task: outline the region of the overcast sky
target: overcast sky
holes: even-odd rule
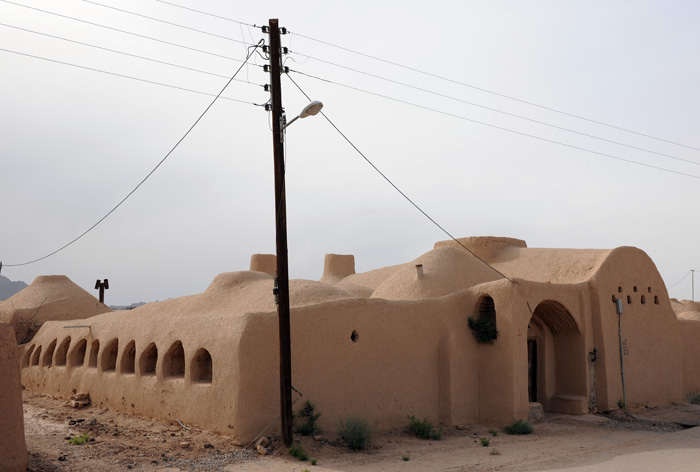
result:
[[[611,248],[634,245],[649,253],[669,287],[700,265],[700,149],[700,135],[699,3],[694,1],[352,1],[277,1],[255,2],[168,0],[174,3],[253,25],[275,18],[292,33],[283,37],[291,76],[311,98],[324,102],[324,111],[360,150],[422,208],[456,237],[489,235],[521,238],[531,247]],[[106,220],[72,246],[41,262],[20,267],[7,267],[42,257],[77,237],[114,207],[162,159],[213,100],[210,96],[86,69],[90,68],[216,95],[245,59],[250,44],[266,37],[261,30],[153,0],[98,0],[111,6],[218,35],[212,36],[79,0],[16,0],[21,4],[191,48],[179,47],[0,1],[0,256],[5,277],[30,283],[39,274],[64,274],[93,294],[95,279],[109,278],[108,304],[123,304],[164,299],[203,292],[217,273],[248,269],[251,254],[275,252],[272,142],[268,113],[256,105],[267,102],[265,60],[256,54],[223,95],[243,102],[220,99],[151,178]],[[410,261],[447,237],[389,186],[320,115],[293,123],[287,134],[287,194],[290,277],[320,279],[325,253],[355,254],[357,272]],[[283,77],[283,103],[291,118],[308,102],[288,78]],[[635,149],[480,108],[465,101],[642,149]],[[666,140],[653,139],[529,105],[522,100]],[[433,74],[420,74],[322,43],[330,43]],[[690,276],[668,292],[672,297],[691,298]],[[57,37],[184,66],[175,67],[66,41]],[[694,176],[679,175],[580,150],[576,147]],[[478,89],[514,97],[520,102]]]

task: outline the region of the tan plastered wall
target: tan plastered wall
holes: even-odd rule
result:
[[[683,394],[700,391],[700,322],[693,320],[678,320],[682,343],[683,355]]]
[[[612,297],[621,298],[624,303],[621,322],[627,407],[645,404],[663,404],[683,399],[683,360],[679,324],[669,300],[665,285],[652,260],[640,249],[629,247],[622,247],[613,250],[591,282],[597,294],[598,306],[594,309],[595,323],[601,328],[595,333],[599,360],[603,365],[598,371],[599,403],[600,409],[614,409],[623,397],[620,358],[620,340],[618,332],[618,317]]]
[[[75,391],[89,394],[93,405],[111,408],[126,412],[181,421],[186,424],[229,434],[236,440],[240,438],[234,413],[240,409],[237,401],[242,384],[238,381],[240,360],[235,354],[244,319],[218,314],[174,320],[164,316],[151,317],[140,322],[119,320],[118,315],[104,315],[77,322],[47,322],[32,341],[22,347],[22,379],[27,388],[33,391],[68,398]],[[157,349],[156,365],[149,365],[146,359],[153,343]],[[90,328],[63,328],[67,324],[91,325]],[[87,345],[82,362],[78,354],[84,340]],[[210,357],[211,378],[207,376],[206,352]],[[95,341],[100,342],[97,357],[93,356]],[[117,342],[116,359],[110,349]],[[43,352],[36,356],[39,346]],[[51,354],[50,345],[56,346]],[[66,344],[68,349],[59,349]]]
[[[22,395],[19,367],[19,356],[13,327],[5,323],[0,323],[0,461],[0,472],[16,472],[25,471],[28,465],[24,429]]]

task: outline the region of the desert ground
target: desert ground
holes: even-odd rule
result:
[[[260,456],[252,447],[243,448],[233,445],[227,437],[172,422],[132,416],[88,406],[82,409],[71,408],[66,401],[24,391],[25,428],[30,472],[95,472],[129,470],[155,472],[267,471],[271,472],[390,471],[554,471],[700,471],[700,428],[691,426],[700,424],[700,406],[682,403],[601,414],[578,416],[547,414],[543,421],[536,423],[533,434],[525,436],[509,436],[493,425],[465,425],[444,430],[442,440],[425,440],[412,437],[400,429],[375,435],[372,448],[363,452],[351,452],[338,438],[334,431],[325,432],[318,438],[296,436],[310,456],[317,459],[316,465],[300,461],[286,453],[279,439],[272,434],[273,453]],[[68,439],[86,434],[89,440],[81,445],[70,444]],[[481,438],[488,438],[489,446],[483,446]]]

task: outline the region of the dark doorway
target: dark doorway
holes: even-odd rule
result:
[[[537,340],[527,340],[528,354],[528,390],[529,402],[537,402],[537,383],[538,385],[537,376]]]

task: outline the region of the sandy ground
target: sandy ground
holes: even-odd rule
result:
[[[547,415],[529,436],[509,436],[500,430],[495,437],[489,431],[496,428],[491,425],[469,425],[467,429],[449,428],[440,441],[427,441],[411,437],[402,431],[385,432],[375,437],[373,447],[365,452],[351,452],[332,434],[322,435],[324,439],[300,438],[302,445],[317,462],[315,466],[286,455],[278,439],[273,438],[274,452],[264,457],[233,445],[227,437],[204,431],[184,428],[177,423],[131,416],[91,407],[78,410],[68,407],[67,402],[24,392],[25,431],[31,472],[95,472],[129,470],[154,472],[223,471],[315,472],[420,471],[478,472],[487,471],[535,471],[544,470],[577,472],[592,471],[700,471],[700,428],[682,428],[678,423],[688,426],[700,424],[700,405],[677,404],[605,416],[595,415],[579,416]],[[87,434],[91,440],[82,445],[69,445],[68,438]],[[480,438],[489,438],[490,444],[485,448]]]

